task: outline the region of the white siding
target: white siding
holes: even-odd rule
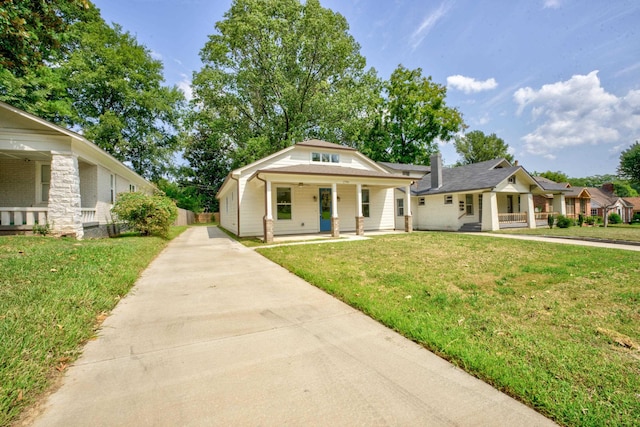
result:
[[[420,196],[425,198],[425,205],[420,207],[414,215],[416,215],[419,226],[415,227],[424,230],[436,230],[455,231],[459,229],[460,225],[464,222],[472,222],[470,221],[459,221],[458,217],[463,213],[459,211],[459,204],[460,196],[464,202],[464,195],[452,194],[452,204],[444,204],[445,194],[436,194],[438,195]]]

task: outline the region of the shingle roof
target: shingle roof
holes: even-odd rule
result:
[[[587,187],[587,189],[591,195],[591,199],[592,203],[594,202],[597,207],[609,206],[615,203],[618,197],[613,194],[596,187]]]
[[[377,162],[380,164],[388,168],[393,169],[399,171],[409,171],[426,172],[430,172],[431,169],[430,166],[422,165],[404,164],[400,163],[382,162]]]
[[[305,146],[337,150],[341,150],[356,151],[354,148],[325,141],[316,139],[312,139],[296,143],[296,145],[301,146]]]
[[[551,191],[564,190],[568,189],[569,183],[557,183],[549,179],[539,176],[533,176],[534,180],[545,190]]]
[[[627,202],[633,205],[634,211],[636,211],[640,210],[640,197],[624,197],[623,199]]]
[[[442,187],[435,189],[431,189],[431,175],[428,175],[418,182],[414,189],[415,195],[421,195],[447,193],[470,191],[494,187],[515,173],[519,170],[524,170],[521,166],[499,167],[506,161],[503,159],[495,159],[493,160],[451,168],[443,168],[442,173]]]

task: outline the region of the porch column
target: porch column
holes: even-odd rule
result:
[[[527,201],[527,219],[528,227],[533,229],[537,227],[535,216],[534,203],[533,198],[533,194],[529,193],[527,195],[526,193]]]
[[[412,223],[411,200],[411,188],[409,184],[405,188],[404,208],[405,214],[404,218],[405,220],[405,232],[411,233],[413,228]]]
[[[356,184],[356,218],[355,216],[356,224],[356,235],[364,235],[364,219],[362,211],[362,184]]]
[[[331,211],[331,236],[335,238],[339,237],[339,220],[338,213],[337,188],[337,184],[333,182],[332,186],[332,190],[331,194],[332,196]]]
[[[273,227],[272,204],[272,194],[271,181],[267,180],[265,182],[265,215],[263,220],[264,232],[264,237],[263,239],[265,243],[273,243]]]
[[[48,221],[52,228],[53,234],[59,236],[71,236],[81,240],[83,236],[83,229],[81,211],[80,180],[77,156],[70,153],[65,154],[52,154],[51,163],[51,176],[48,203]]]
[[[566,215],[566,211],[565,196],[564,194],[554,194],[553,197],[553,212],[557,214]]]
[[[483,199],[482,227],[482,231],[492,231],[499,230],[498,204],[497,201],[497,193],[493,192],[487,192],[482,194]]]

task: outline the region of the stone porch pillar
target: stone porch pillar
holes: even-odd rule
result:
[[[411,188],[409,184],[405,188],[404,208],[405,210],[405,232],[411,233],[413,229],[412,222],[411,199]]]
[[[339,237],[340,233],[339,220],[338,214],[337,189],[337,184],[333,182],[332,186],[332,190],[331,194],[332,198],[331,209],[331,236],[335,238]]]
[[[65,154],[52,154],[51,165],[51,176],[48,203],[48,221],[52,228],[52,233],[57,236],[71,236],[81,240],[83,236],[83,230],[81,210],[80,182],[78,162],[77,156],[70,153]]]
[[[265,183],[265,215],[263,219],[264,235],[263,239],[265,243],[272,243],[274,238],[273,227],[272,204],[272,193],[271,182],[267,180]]]
[[[356,235],[364,235],[364,219],[362,209],[362,184],[356,184],[356,218],[355,216],[356,224]]]

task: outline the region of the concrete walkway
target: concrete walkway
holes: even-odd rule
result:
[[[229,239],[216,228],[193,227],[172,242],[146,270],[130,294],[124,298],[103,325],[98,339],[88,343],[81,358],[68,370],[61,388],[50,396],[32,421],[34,426],[136,426],[329,425],[538,426],[553,425],[549,420],[307,283],[254,252]]]

